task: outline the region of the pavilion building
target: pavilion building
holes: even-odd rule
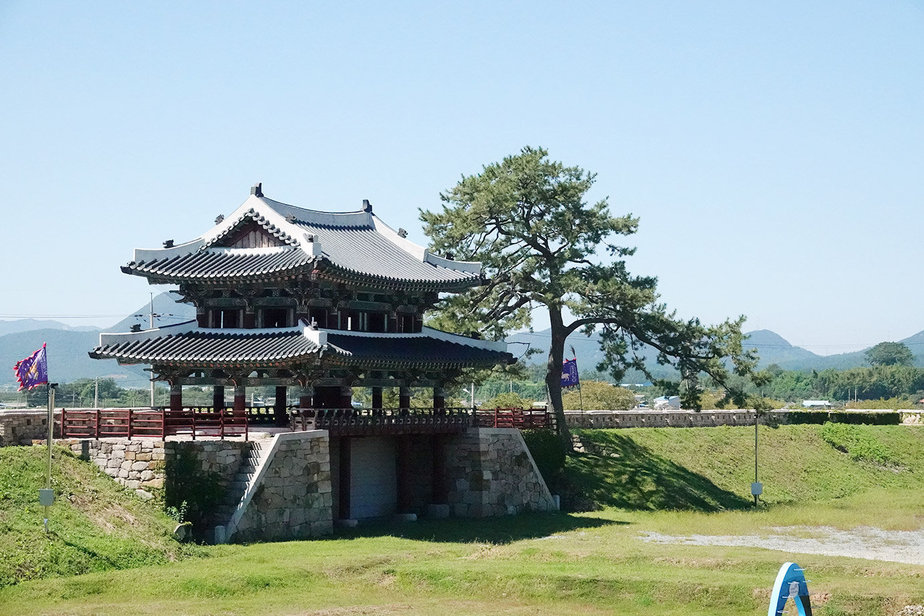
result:
[[[213,387],[213,412],[225,407],[225,389],[233,389],[232,412],[245,412],[248,387],[275,386],[274,418],[278,426],[288,426],[295,413],[315,417],[314,432],[325,442],[307,492],[327,491],[326,499],[285,504],[289,513],[302,519],[308,508],[325,508],[327,519],[358,519],[453,506],[453,515],[485,515],[551,507],[551,498],[516,429],[510,437],[473,426],[471,411],[446,409],[446,388],[466,371],[513,362],[504,343],[447,333],[423,326],[425,313],[444,295],[482,284],[481,265],[436,255],[408,240],[404,229],[393,230],[375,215],[368,201],[356,212],[324,212],[288,205],[265,197],[259,183],[240,207],[197,238],[179,245],[170,240],[157,250],[137,250],[122,272],[146,278],[152,284],[176,285],[182,298],[196,307],[196,319],[182,324],[122,333],[103,333],[91,357],[151,366],[153,378],[170,384],[170,403],[164,414],[184,412],[183,386]],[[411,410],[411,388],[432,388],[432,408]],[[355,387],[371,388],[371,408],[353,409],[352,392]],[[241,473],[248,490],[237,507],[239,518],[249,494],[259,494],[250,470]],[[383,409],[384,390],[398,389],[398,409]],[[255,536],[279,536],[289,529],[273,531],[263,517]],[[261,507],[279,507],[266,497]],[[299,402],[287,408],[287,399]]]
[[[177,285],[182,298],[196,306],[196,321],[143,331],[102,335],[91,357],[152,365],[153,377],[170,385],[170,409],[181,410],[183,385],[213,386],[215,409],[224,406],[225,388],[234,388],[234,409],[244,409],[248,387],[276,386],[276,416],[280,425],[288,424],[285,402],[295,387],[301,408],[350,408],[353,387],[371,387],[372,408],[381,408],[383,388],[399,388],[399,408],[409,408],[411,387],[433,388],[433,409],[446,407],[446,386],[465,369],[489,367],[512,361],[505,344],[442,332],[423,326],[425,313],[443,293],[456,292],[481,283],[481,264],[440,257],[409,241],[404,230],[393,231],[374,214],[368,200],[358,212],[319,212],[289,205],[266,198],[258,184],[240,207],[195,240],[174,245],[171,239],[159,250],[135,250],[134,259],[121,271],[146,278],[152,284]]]

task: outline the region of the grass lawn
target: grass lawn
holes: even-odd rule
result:
[[[924,604],[924,566],[746,548],[656,544],[639,540],[644,533],[760,535],[780,526],[823,525],[846,529],[869,525],[890,529],[924,528],[924,430],[898,427],[865,428],[846,434],[823,434],[820,426],[787,426],[760,433],[767,446],[767,474],[763,478],[770,504],[754,510],[745,505],[752,467],[733,450],[754,436],[750,429],[599,431],[588,437],[600,441],[595,453],[570,458],[566,469],[569,485],[588,489],[588,498],[605,508],[578,514],[549,514],[479,520],[424,521],[396,526],[368,526],[329,540],[198,548],[178,561],[134,568],[28,581],[0,589],[0,614],[350,614],[673,614],[717,616],[766,613],[770,589],[780,564],[791,559],[806,568],[816,615],[895,615],[907,604]],[[825,464],[821,472],[809,467],[818,460]]]

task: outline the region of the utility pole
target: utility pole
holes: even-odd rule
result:
[[[95,410],[99,408],[98,395],[98,383],[99,377],[95,377],[94,396],[94,402],[93,406]]]

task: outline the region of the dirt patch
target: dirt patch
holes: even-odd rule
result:
[[[913,531],[887,530],[871,527],[861,527],[847,531],[828,527],[795,526],[770,528],[767,535],[705,535],[673,536],[652,532],[643,533],[640,538],[647,542],[669,544],[740,547],[752,547],[794,553],[815,554],[924,565],[924,529]]]

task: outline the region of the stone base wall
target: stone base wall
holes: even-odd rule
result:
[[[31,445],[33,440],[47,440],[47,410],[0,410],[0,446]],[[55,419],[54,436],[59,437],[60,411],[55,411]]]
[[[519,431],[514,429],[479,428],[472,429],[461,435],[447,440],[445,448],[446,462],[446,476],[449,485],[448,500],[453,515],[460,517],[483,517],[514,514],[530,511],[555,511],[557,507]]]
[[[156,439],[141,439],[129,440],[121,438],[109,438],[105,439],[68,439],[57,442],[68,448],[76,455],[93,462],[102,471],[127,488],[134,490],[144,498],[151,498],[156,491],[164,488],[165,474],[165,459],[167,455],[164,441]]]
[[[686,410],[639,410],[619,411],[593,410],[591,411],[565,411],[568,427],[577,428],[606,428],[675,427],[708,427],[754,425],[754,412],[746,410],[711,410],[698,412]],[[771,411],[769,416],[778,423],[784,423],[785,411]],[[766,423],[766,416],[761,416],[761,423]]]
[[[330,457],[330,440],[327,431],[315,431],[278,434],[275,451],[259,479],[258,487],[237,524],[232,540],[236,541],[293,539],[328,535],[333,532],[333,502]]]
[[[624,411],[592,410],[583,412],[577,411],[565,411],[568,426],[574,428],[605,428],[682,427],[754,426],[754,410],[704,410],[699,412],[690,410],[632,410]],[[922,411],[910,410],[868,409],[870,413],[894,412],[899,414],[901,422],[907,425],[923,423]],[[778,409],[762,414],[759,421],[763,425],[782,425],[790,423],[789,410]],[[850,413],[863,413],[864,409],[851,409]],[[793,409],[793,411],[802,411],[805,409]]]
[[[149,498],[164,488],[165,481],[169,481],[170,466],[183,453],[192,457],[192,466],[198,472],[216,475],[220,483],[227,485],[236,474],[248,444],[241,441],[169,441],[147,438],[128,439],[122,438],[106,438],[102,439],[70,439],[56,441],[78,456],[91,461],[102,471],[127,488],[134,490],[142,498]]]

